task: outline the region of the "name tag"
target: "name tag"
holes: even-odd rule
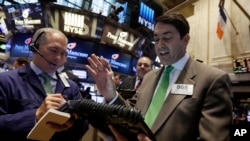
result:
[[[68,77],[66,73],[64,72],[62,73],[60,73],[59,76],[63,83],[65,87],[70,87],[70,86],[67,80]]]
[[[171,93],[176,94],[191,95],[193,94],[193,89],[194,85],[186,84],[173,84],[171,91]]]

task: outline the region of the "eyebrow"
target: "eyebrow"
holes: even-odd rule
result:
[[[164,32],[163,35],[171,34],[173,32],[170,31],[166,31],[168,32]],[[154,37],[158,35],[156,34],[154,34]]]

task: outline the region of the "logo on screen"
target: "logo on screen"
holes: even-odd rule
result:
[[[113,54],[112,57],[113,60],[117,60],[119,58],[119,54]]]
[[[142,2],[140,4],[140,11],[138,21],[138,23],[152,30],[154,30],[154,17],[155,11],[151,8]]]
[[[32,39],[30,36],[29,38],[25,39],[24,43],[27,45],[29,45],[31,43]]]
[[[68,43],[67,48],[71,50],[74,49],[77,45],[77,43],[75,42],[71,42],[73,43]]]

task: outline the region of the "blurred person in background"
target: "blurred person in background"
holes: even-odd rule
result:
[[[120,89],[120,85],[122,84],[122,76],[120,74],[116,73],[115,75],[114,73],[114,82],[116,89]]]
[[[18,58],[14,61],[13,65],[14,69],[18,69],[27,65],[29,62],[26,58]]]
[[[151,59],[149,57],[143,56],[139,58],[136,65],[136,75],[134,76],[129,76],[125,78],[124,78],[123,82],[120,86],[119,89],[122,90],[132,90],[130,91],[137,90],[139,88],[144,76],[145,76],[145,74],[152,70],[153,63]]]

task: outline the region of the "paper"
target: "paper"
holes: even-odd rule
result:
[[[37,140],[44,141],[49,141],[52,136],[53,136],[56,131],[52,129],[47,126],[46,127],[46,123],[50,121],[59,124],[63,124],[69,120],[70,118],[70,114],[68,113],[59,111],[55,109],[49,109],[36,124],[29,133],[27,137],[27,139]]]

